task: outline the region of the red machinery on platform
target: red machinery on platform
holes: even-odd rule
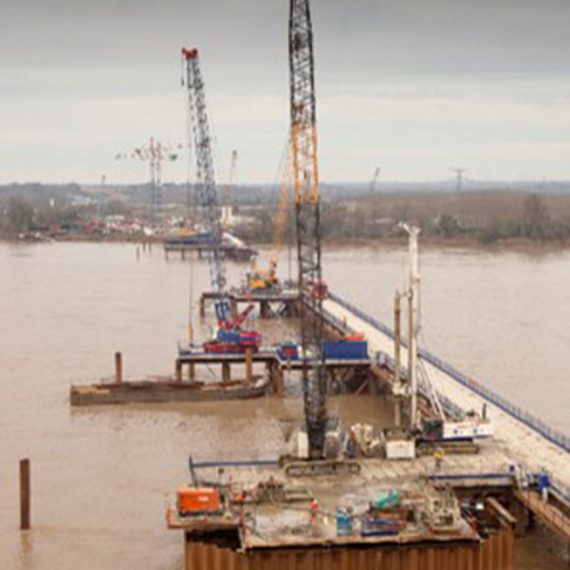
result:
[[[248,350],[254,352],[258,352],[262,339],[261,334],[255,331],[245,331],[241,329],[241,326],[254,308],[254,304],[251,304],[233,320],[218,321],[218,329],[215,338],[204,343],[203,345],[205,352],[210,353],[224,354],[229,353],[244,353]]]

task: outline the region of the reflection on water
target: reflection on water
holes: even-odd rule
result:
[[[134,245],[60,244],[25,245],[0,244],[0,360],[2,367],[0,430],[0,568],[101,570],[136,567],[167,570],[181,567],[182,553],[180,535],[165,530],[163,511],[174,489],[188,478],[187,458],[214,459],[272,458],[286,448],[282,419],[300,420],[302,413],[298,375],[287,378],[287,397],[235,402],[122,407],[70,410],[67,398],[70,383],[94,380],[112,373],[114,351],[123,351],[125,375],[132,378],[173,372],[176,343],[186,335],[190,296],[189,263],[165,261],[159,248],[137,261]],[[567,428],[568,390],[560,373],[569,339],[570,292],[562,287],[569,259],[566,254],[537,260],[511,254],[497,255],[430,252],[422,258],[424,285],[424,331],[432,349],[527,408],[546,415],[553,424]],[[403,283],[405,263],[399,251],[341,250],[326,256],[326,275],[333,288],[388,321],[393,289]],[[347,423],[388,418],[391,412],[380,398],[334,397],[329,407]],[[32,533],[18,532],[17,461],[27,455],[32,459]],[[294,322],[260,323],[268,342],[294,332]],[[206,262],[196,263],[194,289],[199,292],[208,286]],[[230,264],[229,282],[237,282],[242,268]],[[208,322],[196,326],[200,335],[208,334]]]

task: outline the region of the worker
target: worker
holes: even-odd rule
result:
[[[544,503],[548,503],[548,496],[550,484],[550,480],[549,476],[547,472],[544,470],[537,474],[536,478],[538,487],[539,494],[540,494]]]
[[[345,453],[348,459],[355,459],[357,455],[358,449],[358,444],[356,436],[352,428],[349,432],[346,443]]]
[[[319,506],[318,502],[315,498],[310,505],[310,526],[312,530],[313,535],[316,536],[318,535],[318,522]]]
[[[435,466],[435,470],[440,472],[445,454],[444,450],[440,447],[439,447],[434,451],[433,458],[434,456]]]

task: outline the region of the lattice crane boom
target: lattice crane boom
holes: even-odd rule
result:
[[[162,211],[162,166],[164,162],[177,160],[178,156],[178,151],[183,148],[183,144],[163,143],[151,137],[149,142],[132,150],[130,153],[117,153],[114,159],[118,160],[135,159],[148,162],[150,167],[150,197],[149,212],[151,221],[157,222]]]
[[[284,232],[288,217],[290,202],[290,191],[292,176],[292,159],[290,145],[288,145],[288,151],[285,160],[284,170],[279,192],[279,201],[275,219],[274,238],[274,242],[273,251],[270,258],[270,264],[274,271],[276,271],[277,264],[284,245]]]
[[[302,353],[306,363],[308,355],[312,356],[312,366],[305,365],[303,371],[304,410],[311,458],[323,458],[324,448],[327,421],[326,401],[327,391],[327,379],[322,353],[323,327],[322,320],[322,298],[320,291],[322,281],[321,258],[320,216],[317,137],[316,102],[314,79],[313,39],[309,0],[290,0],[289,37],[291,143],[293,162],[293,174],[299,272],[299,292],[316,310],[314,316],[303,302],[300,310]]]
[[[212,236],[213,247],[208,250],[211,286],[213,291],[218,294],[219,299],[216,303],[216,314],[219,322],[227,322],[229,311],[228,303],[225,297],[226,280],[221,248],[223,236],[220,201],[219,193],[216,185],[213,165],[210,133],[205,98],[204,83],[200,69],[198,50],[182,48],[182,54],[186,68],[186,87],[188,98],[190,129],[194,139],[194,149],[197,165],[196,180],[198,192],[198,200],[208,229]]]
[[[222,199],[223,221],[223,229],[227,232],[230,226],[231,213],[233,205],[233,200],[236,187],[237,166],[238,154],[237,150],[233,149],[231,156],[231,161],[228,182],[223,193]]]

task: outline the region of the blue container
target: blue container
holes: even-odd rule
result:
[[[322,348],[325,359],[336,360],[365,360],[369,358],[368,351],[368,344],[366,340],[340,340],[338,341],[327,341],[322,344]]]
[[[299,359],[299,354],[298,345],[295,343],[285,343],[280,346],[278,350],[279,359],[283,360],[298,361]]]
[[[239,333],[234,331],[230,331],[222,329],[219,329],[217,335],[217,340],[221,342],[236,343],[239,341]]]
[[[352,536],[353,530],[353,518],[346,510],[338,508],[336,514],[336,518],[337,536]]]

